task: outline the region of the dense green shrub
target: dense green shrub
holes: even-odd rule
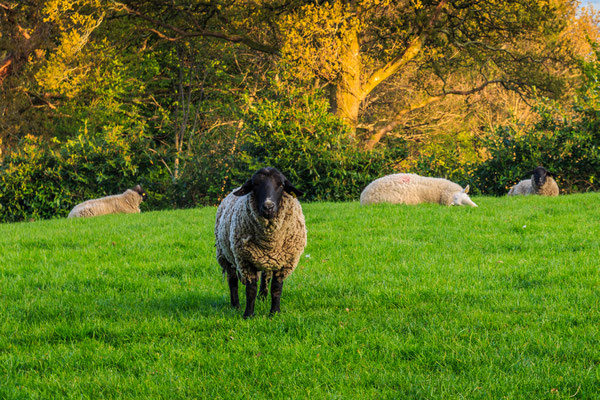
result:
[[[16,221],[33,218],[48,218],[52,212],[62,207],[64,191],[61,186],[61,176],[56,167],[55,159],[48,156],[47,149],[43,147],[41,140],[32,136],[26,136],[14,152],[8,153],[0,167],[0,213],[2,222],[11,221]]]
[[[74,205],[87,199],[118,193],[138,183],[142,184],[150,196],[141,207],[146,210],[217,204],[232,188],[242,183],[257,169],[264,166],[278,167],[305,194],[304,201],[345,201],[358,199],[361,190],[372,180],[383,175],[399,171],[446,177],[463,185],[469,183],[475,193],[503,195],[511,185],[526,177],[526,172],[540,164],[553,171],[563,193],[600,189],[597,174],[600,168],[600,70],[596,62],[583,65],[588,80],[568,112],[557,108],[550,102],[541,102],[538,108],[539,120],[534,126],[517,128],[513,125],[499,127],[476,143],[470,138],[441,141],[417,154],[410,164],[406,158],[410,147],[402,140],[388,141],[386,148],[367,152],[362,150],[345,124],[330,113],[321,96],[276,86],[258,100],[248,101],[247,108],[236,125],[224,124],[227,128],[204,131],[184,153],[178,155],[182,166],[180,175],[175,180],[169,166],[173,166],[175,154],[156,147],[162,141],[145,137],[146,126],[143,122],[93,125],[94,132],[88,132],[86,126],[74,137],[50,142],[31,136],[26,137],[0,161],[0,222],[65,216]],[[489,157],[483,162],[478,162],[480,149],[485,149]],[[133,117],[126,121],[138,121]]]
[[[554,173],[562,193],[593,191],[599,190],[598,173],[600,169],[600,76],[599,49],[595,45],[595,59],[588,62],[582,62],[582,70],[584,74],[584,83],[568,109],[561,109],[554,103],[547,100],[541,101],[536,110],[539,116],[539,121],[531,127],[518,130],[511,127],[500,127],[490,134],[482,144],[489,152],[490,158],[474,168],[474,183],[485,193],[500,195],[505,194],[509,187],[521,179],[527,178],[526,173],[540,164]]]
[[[141,135],[126,135],[117,127],[106,128],[101,133],[90,133],[85,129],[74,138],[62,141],[55,138],[51,144],[32,136],[26,137],[0,164],[0,221],[15,221],[65,216],[75,204],[88,199],[118,193],[138,183],[142,184],[149,196],[142,208],[148,210],[217,204],[232,188],[242,183],[257,169],[264,166],[276,166],[306,194],[303,200],[356,200],[364,187],[373,179],[391,172],[393,167],[405,153],[402,143],[391,150],[363,152],[354,141],[343,123],[329,113],[325,103],[317,101],[314,96],[299,94],[278,100],[259,100],[252,106],[244,117],[244,128],[204,134],[190,153],[180,154],[181,175],[175,180],[172,175],[173,155],[151,149],[152,142]]]
[[[600,131],[596,128],[590,129],[589,122],[551,121],[545,120],[530,130],[522,133],[506,127],[499,128],[484,141],[492,157],[477,167],[474,174],[475,185],[485,193],[500,195],[506,194],[509,188],[518,181],[529,177],[527,173],[540,164],[553,173],[562,193],[566,193],[597,190],[600,188],[597,175],[600,170]]]
[[[472,177],[473,171],[472,165],[477,164],[480,160],[480,156],[477,145],[477,138],[467,132],[457,132],[430,138],[426,143],[421,143],[412,146],[411,152],[419,154],[410,158],[410,162],[405,162],[402,164],[407,164],[407,170],[424,176],[441,177],[448,179],[459,184],[464,187],[473,181]]]
[[[242,180],[247,178],[248,173],[247,164],[240,160],[239,147],[240,135],[226,131],[211,136],[205,135],[194,147],[192,155],[182,155],[181,160],[185,167],[179,179],[170,182],[166,190],[174,207],[179,208],[185,208],[200,205],[215,205],[219,203],[231,188]]]
[[[145,144],[142,138],[125,138],[109,133],[102,135],[87,135],[83,133],[72,139],[62,142],[55,139],[51,146],[40,139],[32,136],[26,136],[16,149],[8,154],[0,165],[0,221],[8,222],[32,219],[49,218],[67,215],[73,206],[87,199],[118,193],[139,183],[151,190],[150,179],[153,174],[161,175],[160,169],[153,168],[154,162],[145,151]],[[149,201],[151,207],[156,198],[151,196]]]
[[[521,179],[528,178],[527,173],[540,164],[553,173],[562,193],[593,191],[599,190],[598,173],[600,169],[600,108],[596,102],[586,97],[579,99],[572,113],[568,114],[543,105],[538,110],[541,120],[532,127],[523,131],[518,131],[510,127],[501,127],[484,139],[483,144],[489,152],[491,158],[475,167],[473,175],[473,185],[485,193],[499,195],[506,194],[509,188]]]
[[[276,100],[263,99],[251,107],[246,118],[246,133],[240,157],[249,168],[245,176],[262,166],[273,166],[279,169],[305,193],[304,199],[314,201],[321,200],[340,201],[357,200],[363,188],[374,179],[391,172],[394,164],[405,155],[405,147],[399,146],[386,150],[377,150],[366,152],[358,147],[343,122],[327,111],[327,104],[316,97],[304,94],[298,94]],[[242,183],[241,177],[234,177],[238,183]]]

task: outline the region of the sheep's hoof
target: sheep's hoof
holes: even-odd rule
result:
[[[269,314],[270,317],[272,317],[278,314],[280,314],[280,309],[276,309],[278,310],[271,310]]]
[[[244,313],[243,318],[244,319],[248,319],[253,317],[254,315],[254,313]]]
[[[266,291],[263,292],[261,291],[258,296],[260,300],[265,300],[267,298],[268,292]]]

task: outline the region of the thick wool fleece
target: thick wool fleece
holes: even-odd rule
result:
[[[510,189],[508,193],[509,196],[522,195],[529,195],[534,194],[533,188],[532,185],[532,181],[531,179],[527,179],[519,182]]]
[[[559,189],[557,184],[555,180],[551,177],[547,175],[546,182],[539,188],[535,183],[533,179],[529,179],[521,181],[510,189],[508,193],[509,196],[520,195],[530,195],[555,196],[559,196]]]
[[[370,183],[362,192],[360,198],[361,205],[382,203],[403,204],[413,205],[423,203],[438,203],[444,205],[451,205],[453,200],[453,194],[462,191],[461,186],[448,180],[441,178],[436,178],[424,177],[414,174],[391,174],[378,179]]]
[[[140,213],[140,209],[139,206],[143,200],[140,194],[130,189],[127,190],[127,191],[121,194],[108,196],[97,199],[88,200],[75,206],[69,214],[67,218],[82,217],[90,217],[109,214],[124,213]]]
[[[230,276],[236,273],[243,284],[258,279],[257,271],[266,271],[269,275],[273,274],[280,279],[284,279],[292,273],[296,267],[307,242],[307,234],[304,218],[300,204],[296,198],[286,193],[283,194],[277,216],[271,220],[260,217],[253,193],[243,196],[236,196],[231,193],[220,203],[217,211],[215,228],[217,259],[224,272]]]

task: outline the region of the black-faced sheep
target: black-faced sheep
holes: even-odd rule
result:
[[[542,166],[538,166],[533,170],[527,173],[526,175],[532,178],[521,181],[510,189],[508,193],[509,196],[522,195],[532,195],[555,196],[559,196],[559,189],[557,184],[553,177],[552,173],[548,171]]]
[[[307,233],[301,206],[296,197],[303,195],[285,177],[281,172],[274,168],[268,167],[259,170],[239,188],[230,193],[221,203],[217,209],[215,229],[217,260],[228,280],[231,305],[239,308],[238,279],[246,286],[246,307],[243,318],[251,317],[254,313],[259,273],[262,275],[260,297],[267,296],[267,283],[272,277],[271,292],[271,314],[279,312],[283,281],[293,272],[306,245]]]
[[[123,194],[107,196],[102,198],[88,200],[75,206],[68,215],[68,218],[83,217],[90,217],[109,214],[124,213],[140,213],[139,204],[146,199],[147,195],[140,185],[136,185],[135,187],[127,190]]]
[[[469,198],[468,194],[469,186],[464,189],[459,185],[443,178],[436,178],[424,177],[414,174],[402,174],[396,174],[388,175],[371,182],[363,191],[360,196],[360,204],[364,205],[381,203],[404,204],[412,205],[423,203],[438,203],[444,205],[465,205],[476,207],[478,206]]]

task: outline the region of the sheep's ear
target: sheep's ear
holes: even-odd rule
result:
[[[303,192],[294,187],[286,178],[284,181],[284,191],[290,194],[292,194],[298,197],[299,197],[303,196]]]
[[[554,174],[551,172],[547,170],[546,173],[547,176],[554,177]]]
[[[252,179],[250,178],[237,190],[232,193],[236,196],[243,196],[251,192],[253,188],[253,186]]]
[[[141,186],[141,185],[137,184],[139,185],[137,185],[130,190],[132,190],[139,194],[142,198],[143,201],[145,199],[147,195],[146,193]]]
[[[467,185],[463,190],[463,193],[467,194],[469,192],[470,186],[471,185]]]

